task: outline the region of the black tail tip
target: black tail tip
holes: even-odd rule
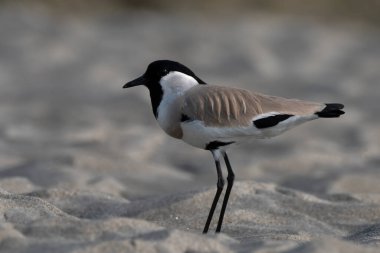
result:
[[[341,110],[345,107],[344,106],[343,104],[335,103],[327,103],[325,108],[321,111],[316,113],[315,114],[322,118],[334,118],[344,114],[345,112]]]

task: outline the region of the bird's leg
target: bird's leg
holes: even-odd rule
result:
[[[221,231],[224,215],[227,205],[230,193],[233,186],[235,175],[233,171],[227,155],[226,152],[223,151],[223,155],[228,172],[227,181],[227,186],[220,214],[216,230],[217,233]]]
[[[212,204],[203,232],[203,233],[207,233],[216,207],[218,201],[221,193],[223,189],[224,185],[224,181],[221,169],[220,162],[220,151],[218,150],[211,150],[212,153],[215,161],[217,173],[217,178],[218,176],[217,183],[217,190],[214,198]]]

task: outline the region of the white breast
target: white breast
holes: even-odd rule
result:
[[[160,80],[160,84],[163,90],[163,95],[162,100],[157,110],[158,113],[157,120],[162,129],[166,132],[176,123],[180,122],[173,122],[178,120],[178,115],[174,115],[179,112],[178,111],[179,108],[174,108],[173,106],[176,100],[184,94],[187,90],[199,83],[192,77],[182,73],[174,71],[169,73]]]

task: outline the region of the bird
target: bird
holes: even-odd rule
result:
[[[221,157],[225,161],[227,172],[227,186],[221,208],[215,233],[220,233],[229,197],[233,186],[235,175],[226,152],[229,147],[251,140],[262,139],[274,137],[300,124],[319,118],[336,118],[344,114],[344,105],[339,103],[320,103],[273,96],[238,88],[222,86],[207,83],[198,77],[194,72],[184,65],[178,62],[170,60],[157,60],[150,63],[143,75],[125,84],[122,88],[129,88],[137,86],[145,86],[149,90],[153,114],[161,128],[170,136],[181,140],[194,147],[210,151],[215,162],[217,177],[217,189],[203,230],[204,234],[208,232],[216,207],[225,184],[221,166]]]

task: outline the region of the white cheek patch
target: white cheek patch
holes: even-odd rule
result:
[[[198,82],[192,77],[183,73],[175,71],[173,71],[160,79],[160,84],[164,92],[164,97],[166,92],[167,95],[174,93],[177,93],[178,95],[182,95],[185,91],[198,84]]]

